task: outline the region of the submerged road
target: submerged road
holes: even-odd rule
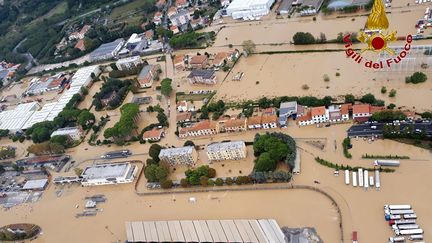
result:
[[[348,137],[356,137],[356,136],[360,137],[383,136],[383,130],[384,126],[386,123],[368,123],[370,124],[366,124],[354,125],[347,130]],[[428,121],[429,122],[403,122],[399,123],[400,129],[401,131],[409,127],[412,127],[413,132],[420,133],[424,130],[426,133],[427,137],[432,137],[432,122]]]

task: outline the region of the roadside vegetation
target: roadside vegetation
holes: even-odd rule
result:
[[[361,158],[366,159],[410,159],[410,157],[408,156],[391,155],[375,155],[365,154],[361,156],[363,157]]]
[[[190,31],[188,32],[173,36],[170,40],[169,43],[172,47],[177,49],[186,48],[199,48],[204,47],[208,44],[215,39],[216,34],[213,31],[209,32],[201,32],[199,33],[194,31]]]
[[[375,168],[367,168],[359,166],[354,166],[346,165],[340,164],[342,165],[336,164],[331,162],[320,158],[321,157],[316,157],[315,160],[318,163],[327,167],[332,168],[336,170],[343,170],[356,171],[359,169],[367,170],[369,171],[373,171],[377,169],[381,172],[390,173],[395,171],[394,169],[388,168],[379,167]]]
[[[342,143],[344,156],[347,158],[351,159],[352,157],[351,153],[348,150],[352,147],[350,137],[349,139],[348,137],[344,139]]]
[[[106,107],[106,108],[110,110],[115,109],[121,105],[124,99],[129,91],[131,87],[131,80],[123,80],[108,78],[108,80],[104,83],[99,92],[96,93],[93,97],[93,104],[95,107],[95,111],[99,111]]]
[[[107,139],[112,138],[117,145],[123,145],[127,140],[131,139],[133,132],[138,133],[136,130],[138,127],[136,123],[136,119],[138,118],[139,114],[139,107],[137,104],[129,103],[124,105],[120,108],[120,112],[121,116],[119,121],[113,126],[115,127],[107,128],[104,132],[103,136]]]
[[[405,120],[407,117],[403,112],[399,111],[388,110],[384,110],[382,111],[376,112],[372,115],[371,120],[381,122],[391,122],[395,120]]]

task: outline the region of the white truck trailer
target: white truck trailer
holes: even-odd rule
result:
[[[408,229],[406,230],[395,230],[395,234],[399,236],[400,235],[415,235],[422,234],[425,232],[421,229]]]
[[[406,242],[405,239],[405,237],[390,237],[389,239],[389,243],[401,243]]]
[[[400,166],[400,161],[396,160],[375,160],[374,162],[374,166],[391,166],[396,167]]]
[[[353,170],[352,175],[352,179],[353,187],[357,187],[357,172],[354,172]]]
[[[358,170],[358,176],[359,176],[358,180],[359,178],[358,183],[361,188],[362,187],[364,186],[363,170],[364,169],[360,168]]]
[[[375,177],[371,176],[369,178],[369,184],[372,188],[374,185],[374,178]]]
[[[364,172],[364,187],[366,190],[369,186],[369,179],[368,172],[366,169]]]
[[[403,218],[406,219],[417,219],[417,215],[413,213],[414,214],[407,214],[403,215]]]
[[[350,184],[350,174],[349,170],[345,170],[345,184],[348,185]]]
[[[410,209],[406,209],[404,210],[390,210],[390,212],[389,213],[393,215],[397,215],[398,214],[402,215],[409,214],[413,214],[414,212],[414,210]]]
[[[375,186],[377,189],[378,191],[380,187],[380,174],[379,170],[375,170]]]
[[[423,240],[423,235],[421,234],[417,234],[419,235],[413,235],[409,236],[409,238],[408,239],[412,241],[421,240]]]
[[[412,206],[410,205],[391,205],[393,204],[387,205],[388,204],[384,205],[384,209],[397,210],[407,210],[412,209]]]

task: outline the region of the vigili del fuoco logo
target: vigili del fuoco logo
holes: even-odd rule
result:
[[[368,18],[364,29],[357,38],[362,43],[367,44],[367,47],[361,50],[360,53],[356,52],[352,49],[351,34],[344,36],[344,40],[346,51],[346,55],[356,62],[367,68],[378,69],[388,68],[401,62],[406,57],[409,52],[413,38],[411,34],[406,37],[406,43],[402,51],[396,54],[395,50],[388,47],[388,44],[397,40],[397,32],[388,30],[389,26],[389,22],[387,18],[384,5],[382,0],[374,0],[374,2],[371,13]],[[377,53],[385,52],[392,58],[389,58],[384,61],[383,60],[376,62],[371,60],[363,59],[362,53],[366,52],[371,51]]]

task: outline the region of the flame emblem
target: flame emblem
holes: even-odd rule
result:
[[[371,13],[368,18],[366,24],[366,28],[359,34],[358,39],[359,41],[368,45],[369,46],[360,52],[373,51],[378,52],[385,51],[394,56],[395,52],[387,46],[389,42],[396,41],[397,38],[396,31],[384,34],[382,33],[389,28],[389,22],[386,15],[385,8],[382,0],[374,0],[374,2]]]

